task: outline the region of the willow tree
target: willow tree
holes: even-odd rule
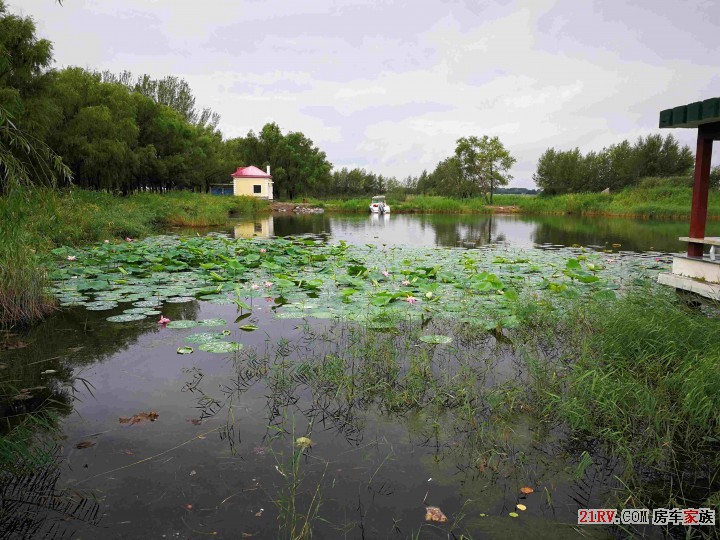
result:
[[[463,182],[472,189],[480,192],[489,204],[492,204],[494,187],[507,185],[512,178],[508,171],[516,161],[504,146],[497,136],[491,138],[485,135],[481,138],[474,136],[458,139],[455,154],[461,171]]]
[[[4,0],[0,0],[0,195],[15,186],[27,186],[38,182],[53,183],[58,176],[70,180],[70,170],[64,166],[61,158],[42,141],[23,126],[23,117],[27,115],[26,99],[35,97],[52,60],[52,44],[47,40],[37,38],[35,25],[32,19],[9,14]]]

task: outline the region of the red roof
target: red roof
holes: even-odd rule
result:
[[[247,167],[239,167],[231,176],[234,178],[271,178],[273,177],[260,169],[254,166],[249,166]]]

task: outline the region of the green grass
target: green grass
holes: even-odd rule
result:
[[[437,196],[408,196],[404,198],[388,198],[393,213],[487,213],[508,211],[507,207],[515,207],[512,211],[530,214],[562,214],[619,216],[655,219],[689,219],[692,188],[688,186],[691,179],[680,177],[676,178],[644,178],[638,185],[607,195],[596,193],[582,193],[553,196],[509,195],[495,195],[493,206],[487,206],[483,198],[461,199]],[[330,212],[368,213],[369,198],[355,198],[346,200],[308,200]],[[720,192],[712,189],[709,200],[708,217],[712,219],[720,219]]]
[[[621,479],[625,487],[617,504],[627,503],[627,507],[651,506],[691,507],[699,504],[712,506],[720,502],[718,445],[720,441],[720,349],[716,340],[720,334],[720,318],[686,307],[673,292],[665,289],[648,289],[631,293],[617,300],[575,304],[567,312],[550,316],[538,312],[531,317],[538,317],[524,338],[549,345],[563,342],[563,352],[557,365],[545,363],[531,354],[529,364],[535,379],[539,398],[551,415],[566,422],[577,436],[599,440],[610,453],[621,458],[625,464]]]
[[[44,292],[46,281],[43,257],[49,250],[62,245],[75,246],[103,240],[113,241],[155,233],[159,227],[176,226],[202,227],[225,224],[230,216],[248,215],[264,211],[267,207],[267,202],[248,197],[225,197],[184,192],[173,192],[166,194],[138,194],[127,197],[118,197],[106,193],[82,190],[64,191],[49,189],[16,189],[0,199],[0,271],[0,326],[7,327],[36,321],[52,310],[53,302]]]

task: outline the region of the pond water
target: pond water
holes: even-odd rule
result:
[[[15,508],[33,519],[3,520],[4,531],[34,527],[36,538],[303,538],[371,538],[609,538],[607,528],[577,528],[577,508],[598,508],[617,484],[613,478],[623,466],[588,444],[569,439],[564,426],[549,426],[534,420],[532,406],[512,397],[527,380],[527,369],[505,335],[464,330],[438,311],[435,317],[395,319],[387,327],[359,325],[363,309],[352,311],[353,303],[326,303],[324,284],[294,290],[289,300],[253,293],[249,286],[283,273],[281,258],[272,275],[259,273],[247,282],[239,304],[215,295],[172,302],[157,294],[140,307],[151,310],[153,298],[161,302],[160,312],[173,321],[221,319],[205,327],[173,328],[157,324],[158,315],[121,324],[106,319],[132,308],[129,304],[99,311],[72,304],[17,339],[20,347],[0,352],[1,375],[21,393],[2,404],[8,422],[23,412],[49,406],[57,416],[57,431],[37,432],[59,468],[57,476],[45,469],[21,487],[28,504]],[[625,276],[669,267],[669,253],[683,249],[676,237],[686,234],[687,223],[594,219],[424,215],[356,216],[274,216],[231,224],[222,231],[272,249],[263,238],[303,235],[332,244],[344,241],[352,245],[346,263],[360,265],[360,247],[370,243],[390,267],[411,253],[433,261],[451,259],[456,268],[494,257],[508,260],[507,280],[540,270],[527,269],[524,256],[563,269],[568,259],[596,252],[596,266],[617,264],[606,289],[622,287]],[[243,349],[220,354],[203,350],[200,338],[185,339],[200,332],[221,333]],[[426,507],[440,507],[448,521],[425,522]],[[137,301],[140,296],[118,299],[97,286],[96,301]],[[422,342],[420,336],[450,336],[448,345]],[[485,396],[480,402],[464,396],[468,382]],[[117,263],[108,271],[126,288],[134,283],[117,273]],[[49,506],[48,493],[56,494],[53,511],[38,511],[32,505]],[[497,312],[511,329],[512,314],[501,305]],[[590,273],[578,267],[577,277],[595,287]],[[384,300],[375,295],[367,310],[384,308]],[[306,282],[337,270],[315,269]],[[164,241],[158,253],[173,251],[173,240]],[[424,252],[392,251],[401,246],[424,248]],[[193,347],[193,354],[177,354],[181,346]],[[396,302],[410,314],[412,302]],[[488,278],[477,290],[495,286]],[[421,288],[417,295],[443,289]],[[429,306],[432,295],[419,298]],[[337,316],[348,305],[347,318]]]

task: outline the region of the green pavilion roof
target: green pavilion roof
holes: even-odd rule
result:
[[[695,128],[703,124],[720,122],[720,98],[716,97],[672,108],[664,110],[660,112],[659,123],[659,128]]]

